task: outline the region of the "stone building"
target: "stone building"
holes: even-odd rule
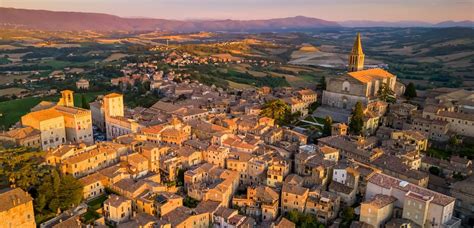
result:
[[[32,228],[36,227],[36,226],[33,208],[33,198],[26,192],[19,188],[13,189],[6,189],[0,190],[0,227],[17,227]]]
[[[450,190],[450,195],[456,198],[455,215],[462,220],[464,225],[470,224],[474,224],[474,178],[472,175],[471,177],[453,184]]]
[[[361,102],[364,106],[368,106],[372,102],[378,101],[378,92],[382,85],[385,84],[398,95],[403,93],[404,89],[403,85],[397,82],[396,76],[380,68],[368,69],[364,69],[364,60],[365,56],[362,49],[360,34],[358,34],[352,50],[349,56],[349,64],[348,73],[340,76],[328,78],[326,90],[322,93],[322,100],[323,110],[326,106],[333,112],[338,109],[341,110],[345,110],[343,116],[339,115],[333,115],[333,119],[342,122],[347,121],[347,115],[357,102]]]
[[[41,147],[41,132],[38,130],[31,127],[25,127],[21,128],[18,128],[14,129],[4,132],[0,133],[0,142],[3,143],[8,144],[12,144],[17,146],[21,146],[39,148]]]
[[[80,90],[88,90],[90,85],[89,86],[89,81],[85,79],[82,78],[76,82],[76,88]]]
[[[360,221],[364,222],[377,228],[381,227],[393,216],[393,211],[394,203],[397,199],[391,196],[379,194],[368,200],[361,203],[360,216]]]
[[[242,208],[245,214],[254,217],[258,221],[270,221],[274,220],[278,216],[279,206],[279,200],[280,196],[274,189],[263,185],[260,185],[255,187],[253,186],[247,188],[247,196],[234,196],[232,200],[232,205]]]
[[[306,202],[309,194],[309,189],[304,187],[292,184],[288,184],[284,183],[282,188],[281,195],[281,203],[282,211],[284,212],[288,212],[294,210],[303,213],[305,209]]]
[[[57,147],[62,144],[66,142],[66,132],[64,120],[64,116],[59,112],[53,109],[47,109],[29,113],[21,117],[21,121],[22,125],[31,127],[41,132],[41,148],[44,150]]]
[[[81,142],[89,144],[92,144],[94,141],[92,133],[92,122],[91,111],[84,109],[74,107],[73,91],[65,90],[60,92],[62,96],[56,104],[52,103],[47,106],[35,107],[35,111],[29,113],[21,117],[21,122],[23,126],[28,126],[41,132],[41,146],[43,150],[57,147],[67,141],[76,143]]]
[[[105,201],[104,202],[104,213],[106,220],[112,223],[113,224],[117,224],[122,223],[127,221],[131,218],[133,214],[132,205],[132,200],[126,198],[118,195],[113,194],[109,196],[109,198]]]
[[[382,194],[396,198],[394,203],[394,207],[402,208],[402,212],[397,212],[395,216],[410,220],[422,227],[458,227],[461,221],[453,215],[455,203],[455,198],[445,195],[393,177],[385,174],[375,173],[368,181],[365,198],[367,200],[372,199],[375,195]]]

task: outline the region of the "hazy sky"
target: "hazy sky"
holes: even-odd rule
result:
[[[474,20],[474,0],[0,0],[0,6],[7,7],[64,11],[98,12],[112,14],[125,17],[145,17],[175,19],[263,19],[294,16],[300,15],[338,21],[345,20],[382,20],[386,21],[417,20],[436,22],[447,20]]]

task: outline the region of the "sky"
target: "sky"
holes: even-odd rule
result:
[[[88,12],[106,13],[124,17],[138,17],[172,19],[239,19],[243,20],[250,19],[263,19],[298,16],[306,16],[335,21],[358,20],[397,21],[416,21],[437,22],[449,20],[474,20],[474,0],[0,0],[0,7],[9,7],[31,9],[42,9],[58,11],[65,11]]]

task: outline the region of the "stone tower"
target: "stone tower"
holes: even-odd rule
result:
[[[105,96],[104,95],[103,102],[103,106],[106,118],[107,117],[122,117],[124,116],[124,112],[123,95],[121,94],[116,93],[112,93]]]
[[[348,70],[349,72],[353,72],[363,70],[364,66],[364,60],[365,56],[363,52],[362,47],[360,35],[360,33],[358,33],[351,52],[349,56],[349,61]]]
[[[59,105],[65,106],[68,107],[74,107],[74,98],[73,96],[74,92],[70,90],[64,90],[60,92],[62,96],[60,100]]]

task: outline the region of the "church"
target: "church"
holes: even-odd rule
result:
[[[337,109],[341,109],[349,111],[353,108],[358,101],[362,102],[366,107],[372,103],[378,101],[377,94],[379,89],[385,82],[397,95],[401,95],[404,91],[404,87],[401,83],[397,83],[397,79],[396,76],[380,68],[364,69],[364,62],[365,56],[363,52],[360,33],[358,33],[351,52],[349,56],[348,72],[341,76],[333,77],[326,80],[327,84],[326,89],[323,93],[322,98],[322,104],[327,107]]]

